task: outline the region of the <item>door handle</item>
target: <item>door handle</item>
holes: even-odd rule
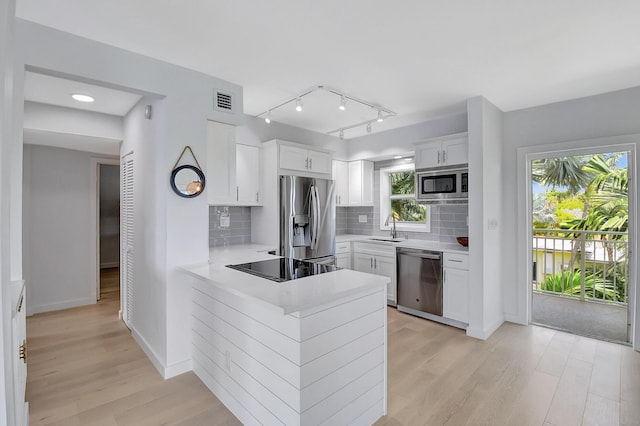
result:
[[[437,164],[440,164],[440,159],[441,153],[442,152],[438,151],[438,155]]]
[[[312,169],[312,158],[309,158],[309,169],[313,170]]]
[[[256,192],[256,202],[259,202],[259,192]]]
[[[377,269],[377,258],[374,258],[374,269]]]
[[[370,268],[373,269],[373,259],[374,258],[370,257]]]
[[[309,159],[307,159],[309,158],[305,159],[305,168],[308,169],[309,169]]]
[[[443,150],[442,153],[442,159],[443,165],[446,161],[446,151]]]
[[[236,201],[239,201],[239,186],[237,186],[236,189]]]

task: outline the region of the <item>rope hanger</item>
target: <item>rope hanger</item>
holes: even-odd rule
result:
[[[202,168],[199,163],[191,147],[187,145],[182,151],[175,164],[174,165],[173,170],[175,170],[183,157],[186,151],[188,150],[191,154],[198,168],[202,170]]]

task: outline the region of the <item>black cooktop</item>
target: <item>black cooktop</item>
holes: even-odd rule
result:
[[[330,265],[315,263],[309,261],[286,258],[276,258],[262,261],[232,265],[225,265],[227,267],[251,274],[277,282],[282,282],[338,270],[339,268],[334,265]]]

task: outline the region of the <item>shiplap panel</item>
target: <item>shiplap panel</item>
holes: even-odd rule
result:
[[[222,369],[214,363],[206,353],[204,353],[194,346],[193,354],[194,362],[198,367],[196,374],[203,369],[231,395],[239,404],[257,420],[255,424],[273,424],[282,425],[283,423],[261,404],[249,393],[239,385]],[[228,408],[238,416],[229,406]],[[245,419],[240,420],[245,424]]]
[[[308,425],[316,425],[321,423],[341,410],[352,401],[354,397],[356,398],[364,394],[377,385],[383,386],[384,380],[384,365],[381,363],[360,377],[338,390],[330,396],[320,402],[302,413],[302,419],[301,424]]]
[[[300,340],[300,324],[297,318],[290,315],[284,315],[282,310],[278,308],[244,298],[223,290],[206,282],[195,280],[193,299],[196,300],[205,295],[217,300],[233,309],[244,313],[256,320],[296,340]]]
[[[377,384],[369,390],[357,398],[348,405],[339,411],[334,415],[321,423],[324,426],[344,425],[361,416],[374,407],[377,407],[378,411],[382,412],[383,389],[381,384]],[[380,413],[379,417],[383,415]]]
[[[381,364],[384,358],[384,346],[379,346],[371,352],[366,353],[350,363],[343,366],[339,369],[306,387],[301,392],[301,404],[302,412],[331,395],[337,390],[361,376],[376,366]]]
[[[234,309],[224,304],[209,296],[203,295],[193,302],[202,307],[239,330],[257,340],[266,346],[278,352],[290,360],[298,364],[300,363],[300,346],[299,342]]]
[[[385,414],[382,407],[382,400],[377,403],[375,403],[359,417],[349,422],[349,425],[354,426],[369,426],[373,424],[381,417]]]
[[[242,390],[248,394],[258,403],[278,419],[285,424],[295,424],[299,419],[299,412],[293,409],[277,396],[267,387],[261,384],[253,377],[240,367],[230,355],[227,361],[226,354],[230,345],[227,341],[227,345],[217,349],[195,333],[193,345],[202,353],[206,353],[208,357],[215,365],[232,379]],[[226,370],[225,363],[230,367]]]
[[[380,327],[353,341],[306,364],[302,367],[301,374],[300,387],[305,388],[314,382],[331,373],[342,366],[373,350],[380,345],[384,345],[385,333],[384,328]]]
[[[217,348],[221,348],[225,347],[230,353],[231,359],[262,385],[270,389],[273,393],[277,395],[288,405],[299,413],[300,411],[300,402],[299,389],[288,382],[269,368],[272,364],[266,366],[261,363],[252,356],[227,340],[222,336],[197,319],[194,319],[193,327],[195,335],[194,342],[202,339],[211,345]],[[299,368],[296,366],[290,365],[289,368]]]
[[[200,320],[238,347],[255,358],[266,362],[274,372],[293,385],[298,387],[300,382],[300,371],[297,365],[272,349],[264,345],[253,338],[245,334],[217,317],[195,303],[193,306],[193,313],[194,317]]]
[[[351,341],[380,327],[384,326],[386,312],[385,308],[378,310],[333,329],[329,331],[302,342],[301,347],[301,364],[303,365],[346,344]]]
[[[320,334],[368,314],[376,310],[376,299],[380,298],[380,292],[377,292],[327,309],[310,316],[303,317],[301,323],[301,341],[307,340]]]

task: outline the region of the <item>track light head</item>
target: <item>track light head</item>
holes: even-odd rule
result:
[[[342,130],[340,130],[339,135],[339,137],[341,140],[344,139],[344,131]]]
[[[377,122],[383,122],[384,120],[384,116],[383,118],[382,111],[380,110],[378,110]]]
[[[346,109],[346,101],[344,96],[345,95],[341,96],[341,100],[340,103],[339,108],[341,111],[345,111]]]
[[[296,101],[296,108],[295,106],[296,111],[301,112],[302,110],[302,102],[300,98],[297,98]]]
[[[366,128],[367,133],[371,133],[372,129],[371,123],[367,123]]]
[[[264,119],[267,124],[270,124],[271,122],[271,111],[269,111],[266,116],[265,119]]]

